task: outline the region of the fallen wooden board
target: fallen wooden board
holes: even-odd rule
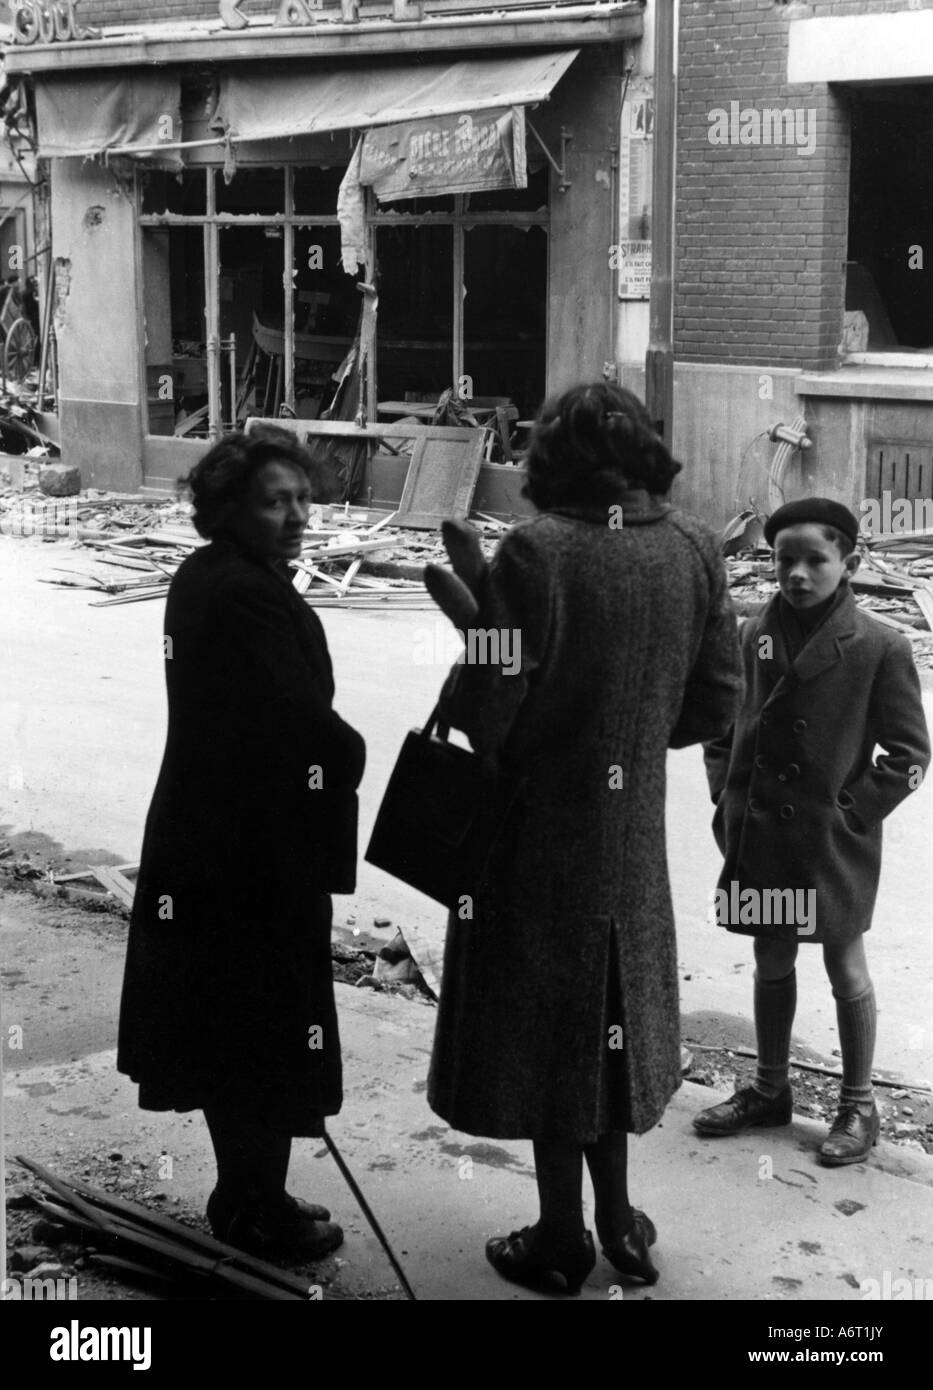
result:
[[[135,886],[121,872],[110,866],[91,866],[91,871],[101,884],[128,908],[132,908],[135,894]]]
[[[883,548],[904,543],[921,542],[933,546],[933,529],[921,529],[912,531],[896,532],[886,532],[875,535],[863,535],[861,538],[865,545],[871,548]]]
[[[52,880],[58,884],[98,877],[95,869],[89,868],[81,872],[65,874],[52,874]],[[111,866],[107,866],[123,875],[129,872],[138,872],[139,862]]]
[[[928,627],[933,633],[933,584],[927,581],[914,589],[912,596],[927,622]]]
[[[923,640],[926,635],[904,622],[894,618],[888,614],[880,612],[866,606],[860,606],[861,610],[877,621],[898,631],[912,641]]]
[[[420,438],[415,444],[396,518],[397,526],[418,529],[438,529],[445,519],[463,519],[469,514],[482,463],[484,432],[473,428],[437,428],[435,437]]]
[[[317,564],[332,559],[354,557],[360,554],[399,546],[398,538],[390,536],[381,538],[345,543],[337,545],[312,546],[303,548],[301,559]]]

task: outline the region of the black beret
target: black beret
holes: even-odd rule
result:
[[[800,499],[779,507],[768,519],[764,527],[764,537],[767,543],[772,546],[779,531],[798,524],[828,525],[836,529],[846,536],[854,547],[859,537],[859,524],[853,513],[840,502],[828,498],[817,497]]]

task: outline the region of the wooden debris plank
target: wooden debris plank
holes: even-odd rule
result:
[[[333,559],[354,557],[362,552],[376,551],[398,546],[398,539],[390,536],[385,538],[351,542],[336,546],[316,546],[303,549],[302,558],[317,563]]]
[[[912,627],[912,626],[885,613],[880,612],[869,607],[860,605],[861,610],[877,621],[900,632],[912,641],[922,640],[925,634]]]
[[[158,587],[135,592],[123,593],[108,598],[90,601],[89,606],[108,606],[143,601],[156,598],[164,598],[168,591],[168,584],[163,584]]]
[[[346,570],[339,586],[339,594],[346,595],[350,588],[363,562],[363,558],[360,557],[353,560]]]
[[[869,535],[862,538],[866,546],[870,548],[885,548],[894,545],[919,541],[933,546],[933,529],[921,529],[912,531],[896,532],[886,532],[875,535]]]
[[[928,628],[933,632],[933,583],[926,581],[914,589],[912,597],[926,620]]]
[[[145,571],[151,573],[155,566],[153,561],[147,557],[132,558],[128,555],[115,551],[105,551],[101,550],[95,558],[97,564],[106,564],[126,569]]]
[[[52,874],[53,881],[57,884],[97,877],[95,869],[89,868],[78,873],[60,874]],[[138,862],[109,866],[115,871],[122,875],[138,872],[139,866]]]
[[[93,874],[101,884],[128,908],[132,908],[135,894],[135,887],[121,872],[110,866],[99,865],[90,867]]]

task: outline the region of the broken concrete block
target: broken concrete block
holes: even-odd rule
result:
[[[26,476],[25,469],[26,465],[23,456],[9,455],[5,453],[0,453],[0,469],[8,474],[11,488],[21,492],[25,486]]]
[[[67,1234],[65,1228],[43,1216],[38,1219],[33,1225],[30,1233],[33,1241],[44,1246],[55,1246],[61,1243]]]
[[[46,1248],[28,1244],[24,1244],[11,1251],[9,1257],[9,1265],[11,1270],[19,1272],[29,1272],[42,1261],[48,1258],[50,1252]]]
[[[81,477],[79,468],[56,461],[39,469],[39,487],[41,492],[48,496],[63,497],[78,495],[81,489]]]
[[[34,1205],[29,1186],[25,1184],[8,1185],[6,1191],[6,1206],[8,1210],[27,1209]],[[3,853],[0,857],[7,857]]]
[[[71,1269],[56,1261],[50,1261],[39,1264],[29,1271],[30,1279],[62,1279],[71,1273]]]

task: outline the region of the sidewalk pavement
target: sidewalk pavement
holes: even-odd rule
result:
[[[649,1212],[660,1230],[656,1256],[662,1279],[653,1289],[620,1281],[602,1258],[580,1295],[585,1299],[861,1301],[863,1280],[876,1280],[879,1290],[907,1277],[919,1298],[933,1286],[913,1283],[933,1277],[933,1159],[880,1144],[869,1164],[826,1170],[815,1160],[825,1127],[799,1117],[788,1129],[760,1130],[729,1140],[700,1140],[691,1128],[692,1115],[723,1096],[688,1081],[655,1131],[631,1142],[631,1188],[634,1202]],[[531,1144],[477,1138],[452,1131],[428,1109],[424,1089],[436,1011],[429,1005],[338,984],[345,1081],[345,1107],[328,1128],[381,1223],[419,1300],[492,1301],[541,1297],[502,1281],[484,1261],[484,1241],[537,1218]],[[65,1175],[71,1154],[117,1150],[155,1174],[161,1152],[172,1155],[172,1178],[150,1183],[170,1197],[162,1211],[201,1210],[213,1181],[212,1156],[202,1116],[146,1113],[136,1108],[135,1088],[114,1070],[114,1051],[104,1051],[73,1062],[41,1065],[5,1075],[7,1156],[22,1153]],[[403,1297],[393,1271],[321,1142],[297,1139],[293,1151],[289,1190],[330,1206],[347,1233],[344,1247],[318,1271],[347,1296],[371,1300]],[[592,1227],[592,1205],[587,1187],[587,1222]]]

